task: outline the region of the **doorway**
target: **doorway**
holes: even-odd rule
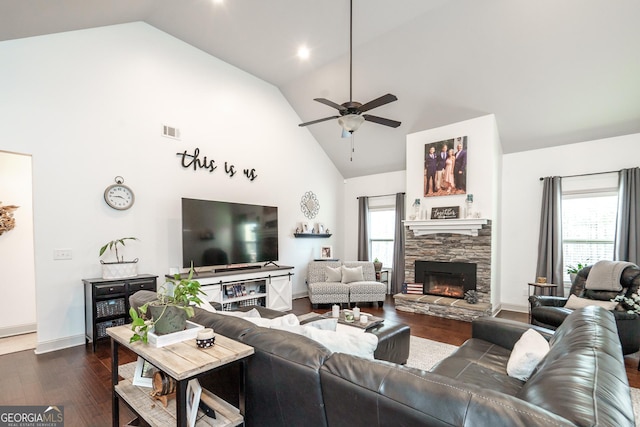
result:
[[[4,227],[0,236],[0,268],[6,280],[0,281],[0,288],[4,297],[0,300],[0,337],[7,337],[35,332],[37,328],[36,312],[34,242],[32,156],[28,154],[0,151],[0,210],[4,206],[5,218],[12,218],[10,227]]]

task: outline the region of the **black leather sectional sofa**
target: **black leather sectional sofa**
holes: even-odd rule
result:
[[[198,310],[193,321],[215,329],[216,333],[241,341],[256,348],[246,371],[246,426],[317,426],[493,426],[635,426],[631,398],[621,348],[612,314],[598,306],[573,311],[555,332],[539,328],[550,341],[550,350],[526,383],[506,375],[506,365],[513,345],[531,325],[504,319],[482,318],[473,322],[472,337],[453,354],[427,372],[388,362],[363,359],[330,351],[310,339],[284,331],[259,327],[243,319]],[[202,384],[232,401],[237,398],[237,372],[222,371]]]

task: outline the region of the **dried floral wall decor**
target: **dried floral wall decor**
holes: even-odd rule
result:
[[[2,202],[0,200],[0,234],[1,236],[4,232],[12,230],[15,226],[15,220],[13,217],[13,211],[17,209],[19,206],[12,205],[8,205],[2,206]]]

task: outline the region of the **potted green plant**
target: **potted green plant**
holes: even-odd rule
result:
[[[377,257],[373,260],[375,272],[380,272],[382,268],[383,264],[382,261],[381,263]]]
[[[142,341],[148,343],[148,333],[152,330],[157,336],[185,330],[187,318],[193,317],[195,313],[191,303],[199,305],[203,302],[198,296],[204,294],[198,281],[193,279],[194,270],[192,265],[187,277],[183,279],[180,274],[176,274],[173,279],[167,280],[157,293],[157,299],[140,306],[137,312],[133,307],[129,313],[132,320],[132,329],[134,333],[129,342]],[[169,289],[170,284],[172,289],[171,296]]]
[[[570,276],[570,280],[572,285],[578,272],[587,266],[586,264],[579,263],[578,262],[576,266],[570,265],[567,266],[567,272]]]
[[[139,240],[134,237],[126,237],[110,241],[100,248],[99,255],[101,258],[107,250],[115,252],[116,262],[105,262],[104,260],[100,260],[102,267],[102,279],[117,279],[137,276],[137,266],[138,258],[131,261],[124,261],[124,255],[120,256],[118,252],[118,246],[120,245],[124,247],[127,240]]]

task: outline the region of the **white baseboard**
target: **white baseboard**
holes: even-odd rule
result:
[[[38,342],[35,350],[35,354],[41,354],[59,350],[67,348],[85,344],[85,335],[84,334],[43,342]]]
[[[308,297],[308,292],[304,292],[306,293],[294,294],[293,293],[292,299],[299,299],[303,298]]]
[[[34,323],[32,324],[17,325],[8,327],[0,328],[0,338],[8,337],[12,336],[19,335],[36,332],[37,330],[37,324]]]
[[[513,304],[508,304],[502,303],[501,305],[501,309],[504,310],[512,311],[516,312],[527,313],[529,312],[529,308],[528,305],[522,306],[523,305]]]

